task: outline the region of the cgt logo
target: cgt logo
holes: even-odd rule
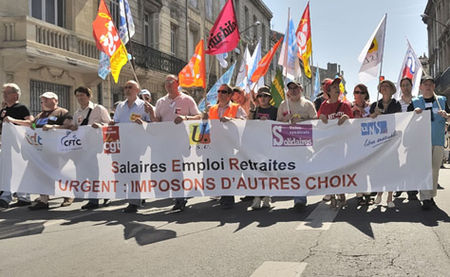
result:
[[[196,124],[192,124],[189,126],[190,134],[189,139],[190,137],[190,145],[205,144],[210,144],[211,140],[210,133],[210,127],[209,123],[194,123]]]
[[[103,138],[103,145],[104,153],[109,154],[113,154],[120,153],[120,144],[119,127],[117,126],[107,126],[102,128]]]
[[[361,123],[361,135],[364,136],[370,135],[387,134],[388,131],[387,126],[387,121],[375,121],[377,122],[373,122]]]
[[[77,137],[76,133],[74,133],[71,131],[67,131],[65,136],[62,137],[60,141],[59,150],[60,151],[66,152],[67,151],[78,150],[82,149],[82,143],[81,139]]]

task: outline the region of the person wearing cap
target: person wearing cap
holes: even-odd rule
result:
[[[248,115],[251,107],[251,101],[250,96],[252,94],[246,94],[244,90],[241,88],[236,86],[233,89],[232,99],[233,103],[239,104]]]
[[[203,119],[218,120],[224,123],[234,119],[241,119],[243,120],[247,118],[247,115],[243,108],[238,104],[234,103],[231,101],[233,90],[228,84],[221,84],[218,90],[218,98],[217,104],[210,107],[208,113],[203,114]],[[234,196],[222,196],[220,199],[220,204],[223,209],[231,209],[234,205],[235,201]]]
[[[317,118],[316,110],[314,104],[310,101],[304,98],[302,94],[303,88],[300,83],[291,81],[287,85],[288,90],[286,94],[286,99],[281,102],[277,112],[277,121],[295,123],[303,121]],[[307,200],[306,196],[302,196],[298,197],[294,197],[294,209],[297,211],[302,211],[307,204]]]
[[[187,95],[183,92],[178,90],[179,85],[177,76],[171,74],[166,76],[165,83],[165,89],[167,94],[156,101],[155,111],[156,117],[158,121],[172,121],[176,124],[180,123],[184,120],[188,120],[192,119],[196,116],[201,114],[195,102],[191,96]],[[187,203],[187,198],[175,198],[175,203],[171,210],[178,211],[183,211]]]
[[[12,123],[33,128],[41,128],[45,131],[53,129],[73,129],[72,118],[69,114],[67,110],[63,108],[58,106],[58,96],[53,92],[45,92],[40,96],[42,113],[41,111],[33,120],[23,120],[9,119]],[[35,210],[46,209],[50,208],[48,202],[50,196],[41,194],[39,198],[33,205],[28,207],[31,210]],[[73,203],[73,198],[64,197],[61,207],[69,206]]]
[[[402,112],[407,112],[408,110],[410,111],[414,109],[412,103],[412,85],[413,87],[412,79],[408,78],[409,77],[405,77],[400,80],[401,97],[399,101],[400,104],[402,109]],[[409,191],[407,192],[409,201],[418,200],[417,196],[418,192],[419,191],[415,190],[413,191]],[[394,197],[400,197],[402,193],[402,191],[398,191],[394,193]]]
[[[33,117],[30,113],[29,109],[23,104],[19,103],[19,99],[21,95],[21,91],[18,85],[14,83],[7,83],[3,85],[3,100],[5,105],[0,111],[0,135],[3,122],[10,122],[10,119],[24,120],[28,120],[33,121]],[[16,193],[17,198],[17,202],[11,205],[10,204],[12,201],[12,193],[8,191],[2,191],[0,198],[0,208],[4,208],[24,206],[31,204],[30,196],[26,193]]]
[[[116,107],[113,120],[108,124],[113,125],[117,123],[136,123],[141,125],[145,122],[150,122],[156,121],[154,110],[150,104],[138,98],[138,95],[141,90],[139,85],[135,80],[130,80],[125,83],[124,89],[126,100],[123,101]],[[127,207],[123,209],[123,212],[128,213],[136,213],[139,207],[141,207],[145,201],[140,199],[130,199]]]
[[[419,88],[422,94],[412,100],[414,110],[416,113],[420,113],[424,110],[431,110],[431,130],[432,152],[432,177],[433,181],[431,190],[420,190],[420,198],[422,202],[422,210],[429,210],[437,206],[434,198],[437,194],[437,188],[438,184],[439,172],[444,151],[445,133],[445,124],[450,116],[450,110],[448,106],[446,97],[437,95],[434,91],[435,87],[435,80],[430,76],[425,76],[421,81]]]
[[[270,93],[270,87],[264,86],[258,89],[256,97],[256,109],[250,110],[249,119],[270,120],[276,120],[277,116],[277,108],[271,105],[269,101],[273,98]],[[269,196],[259,197],[257,196],[253,198],[253,202],[251,206],[253,210],[259,209],[261,206],[261,199],[262,201],[262,208],[270,208],[270,202],[271,200]]]
[[[316,99],[314,100],[314,104],[317,112],[319,110],[321,105],[324,101],[328,100],[328,94],[324,93],[324,86],[330,79],[332,82],[332,79],[328,78],[326,78],[322,81],[321,86],[321,91],[318,95]]]
[[[146,89],[142,89],[139,94],[139,97],[140,99],[149,103],[152,101],[151,92]]]
[[[76,127],[89,125],[94,128],[98,128],[103,125],[107,125],[111,120],[110,116],[106,108],[99,104],[95,104],[91,101],[92,93],[91,89],[87,87],[81,86],[74,90],[74,94],[80,107],[75,111],[73,118],[73,123]],[[81,209],[94,209],[99,207],[99,199],[89,199],[88,203],[82,206]],[[109,205],[109,200],[105,199],[104,203],[105,207],[108,203]]]
[[[400,112],[402,111],[401,104],[396,100],[393,97],[396,91],[396,87],[392,81],[384,80],[379,83],[378,87],[378,91],[383,97],[377,102],[372,103],[370,110],[371,115],[370,116],[371,118],[375,118],[379,115],[384,114],[390,114]],[[388,208],[394,208],[395,206],[393,199],[393,192],[389,190],[386,204]],[[381,204],[383,192],[378,192],[374,202],[374,204]]]
[[[318,117],[324,124],[328,124],[328,120],[338,119],[337,125],[341,125],[348,119],[353,117],[353,113],[350,105],[348,102],[344,102],[339,99],[340,91],[339,86],[342,80],[342,79],[338,77],[333,80],[330,79],[326,80],[323,86],[324,92],[327,94],[328,98],[320,107],[318,113]],[[335,195],[325,195],[323,198],[324,201],[331,201],[331,207],[343,207],[346,205],[346,201],[345,194],[340,194],[337,204]]]

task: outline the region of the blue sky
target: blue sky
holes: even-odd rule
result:
[[[428,52],[426,26],[422,21],[420,15],[424,12],[427,0],[374,0],[370,1],[362,0],[310,0],[312,35],[313,63],[325,69],[328,62],[340,64],[346,81],[346,89],[351,94],[355,85],[359,83],[358,74],[361,65],[357,59],[361,51],[385,13],[387,13],[387,23],[383,65],[382,72],[386,79],[391,80],[396,84],[407,46],[406,37],[410,42],[418,57]],[[291,7],[291,16],[297,26],[307,2],[306,0],[262,0],[274,14],[271,23],[273,29],[284,34],[286,28],[288,8]],[[372,100],[376,100],[376,90],[377,80],[366,83]],[[350,94],[349,101],[353,98]]]

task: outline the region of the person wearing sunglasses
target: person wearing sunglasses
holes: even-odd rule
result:
[[[300,83],[291,81],[287,85],[288,90],[286,96],[288,98],[282,101],[278,109],[277,116],[277,121],[295,123],[303,121],[317,118],[317,115],[315,107],[313,103],[302,96],[303,88]],[[303,211],[307,203],[307,199],[306,196],[300,196],[298,197],[294,197],[294,210],[298,212]]]
[[[276,120],[277,116],[277,108],[271,105],[269,101],[273,98],[270,93],[270,87],[264,86],[258,89],[256,97],[256,103],[257,107],[253,110],[250,110],[249,119],[266,120]],[[262,208],[270,208],[270,203],[271,199],[270,196],[256,196],[253,198],[253,202],[250,209],[256,210],[261,208],[261,199],[262,201]]]
[[[328,100],[322,103],[319,109],[318,114],[319,119],[325,124],[328,124],[328,120],[338,119],[337,125],[341,125],[348,119],[353,117],[351,106],[348,102],[341,101],[339,98],[340,92],[339,86],[342,80],[342,79],[338,77],[333,80],[329,79],[326,81],[323,87],[325,92],[328,96]],[[324,202],[331,201],[331,207],[334,208],[336,207],[339,208],[346,206],[346,199],[345,194],[339,194],[337,200],[335,195],[326,195],[322,198]]]
[[[368,117],[370,114],[370,99],[368,89],[364,84],[357,84],[355,87],[353,92],[354,98],[352,105],[353,118],[361,118]]]
[[[326,78],[322,81],[321,86],[321,91],[318,95],[316,99],[315,98],[314,103],[316,110],[317,111],[318,111],[321,105],[324,101],[328,100],[328,94],[325,93],[324,86],[327,82],[332,81],[332,79],[328,78]]]
[[[402,111],[400,103],[392,97],[396,93],[396,88],[393,82],[388,80],[384,80],[379,83],[378,88],[379,93],[382,95],[382,98],[377,102],[372,103],[370,110],[371,115],[370,116],[371,118],[375,118],[379,115],[384,114],[390,114],[400,112]],[[393,191],[388,191],[387,206],[389,208],[394,208],[395,206],[393,199]],[[383,192],[378,192],[374,202],[374,204],[381,204]]]
[[[433,181],[431,190],[420,190],[420,198],[422,202],[422,209],[426,211],[438,207],[434,199],[437,195],[439,172],[444,152],[445,132],[445,125],[450,117],[450,110],[447,104],[447,100],[445,96],[438,95],[434,92],[435,86],[435,80],[430,76],[426,76],[421,80],[419,88],[422,94],[412,100],[415,113],[420,113],[424,110],[431,110],[431,131],[432,153],[432,177]]]
[[[208,113],[204,114],[203,119],[219,120],[222,122],[227,122],[233,119],[246,119],[247,115],[243,108],[238,104],[234,103],[231,101],[233,90],[230,86],[226,84],[222,84],[218,90],[218,99],[217,104],[210,107]],[[235,201],[234,196],[222,196],[220,199],[220,204],[223,209],[231,209],[234,205]]]

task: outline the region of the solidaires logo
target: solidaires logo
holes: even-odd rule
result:
[[[190,129],[189,135],[190,145],[203,144],[210,144],[211,140],[210,131],[210,127],[209,123],[194,123],[189,126],[189,131]]]

